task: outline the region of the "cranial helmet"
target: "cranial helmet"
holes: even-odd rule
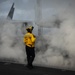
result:
[[[30,26],[25,29],[27,30],[29,29],[32,30],[35,28],[33,26]]]
[[[35,28],[32,26],[30,26],[25,29],[29,32],[30,32]]]

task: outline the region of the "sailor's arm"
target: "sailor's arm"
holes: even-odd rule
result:
[[[34,36],[32,33],[32,42],[33,44],[36,40],[35,34]]]

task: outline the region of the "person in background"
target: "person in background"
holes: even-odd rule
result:
[[[33,63],[35,56],[35,44],[36,38],[34,34],[32,32],[34,28],[35,27],[31,26],[27,28],[26,27],[27,32],[24,36],[23,43],[24,41],[26,51],[27,59],[27,67],[30,69],[34,68],[33,67],[32,63]]]

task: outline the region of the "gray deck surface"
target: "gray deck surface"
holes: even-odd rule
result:
[[[34,66],[34,68],[32,69],[28,69],[25,65],[21,64],[12,63],[8,64],[5,62],[0,62],[0,75],[75,75],[75,71],[65,70],[57,69],[44,67]]]

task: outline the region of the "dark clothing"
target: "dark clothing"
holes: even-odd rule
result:
[[[32,66],[33,61],[35,57],[35,52],[34,47],[30,47],[26,46],[26,48],[27,60],[28,64],[26,65],[31,66]]]

